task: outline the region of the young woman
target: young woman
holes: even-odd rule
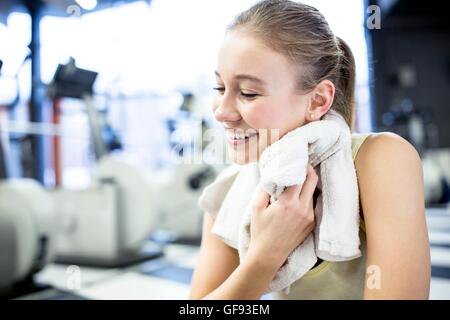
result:
[[[239,164],[246,164],[251,160],[248,156],[256,147],[258,156],[273,141],[264,135],[272,129],[279,130],[280,136],[312,121],[318,121],[331,109],[339,112],[352,129],[354,112],[355,68],[353,55],[345,42],[333,34],[321,13],[314,8],[300,3],[282,0],[267,0],[259,3],[237,16],[228,29],[219,53],[216,74],[218,92],[213,104],[214,116],[227,130],[229,155]],[[424,192],[421,161],[415,149],[403,138],[391,133],[352,134],[352,150],[359,186],[361,214],[360,236],[362,256],[352,261],[340,262],[321,261],[304,276],[294,283],[289,294],[279,292],[273,294],[274,298],[293,299],[428,299],[430,279],[430,255],[424,209]],[[252,204],[251,241],[246,259],[240,265],[235,239],[227,239],[212,232],[218,210],[212,209],[204,214],[203,236],[198,264],[193,277],[191,299],[259,299],[289,254],[307,237],[314,227],[314,199],[318,177],[310,165],[304,185],[289,187],[276,202],[269,204],[269,195],[261,189]],[[203,195],[213,208],[219,208],[239,172],[226,170],[215,180],[215,193]],[[228,223],[237,227],[239,223],[230,215]],[[240,137],[237,131],[254,132]]]

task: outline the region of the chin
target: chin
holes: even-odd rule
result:
[[[233,150],[228,150],[228,155],[231,162],[239,165],[243,165],[251,163],[256,162],[259,160],[259,155],[256,155],[252,157],[250,157],[248,153],[246,154],[240,153],[242,152],[236,152]]]
[[[241,165],[245,165],[251,163],[256,161],[250,161],[247,159],[237,159],[231,158],[231,162],[235,164]]]
[[[266,144],[261,143],[259,136],[256,136],[247,141],[244,143],[229,143],[227,147],[228,155],[230,161],[236,164],[243,165],[251,163],[258,162],[259,159],[262,152],[266,147]]]

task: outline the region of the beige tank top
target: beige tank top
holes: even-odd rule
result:
[[[292,284],[289,293],[279,292],[272,293],[272,299],[291,299],[295,300],[312,299],[363,299],[365,277],[366,243],[364,221],[361,219],[360,234],[360,248],[362,256],[354,260],[342,262],[335,262],[323,261],[318,265],[309,271],[301,278]],[[233,185],[239,172],[239,166],[232,165],[223,170],[213,183],[205,189],[199,201],[200,208],[215,217],[219,211],[227,193]],[[242,213],[231,211],[229,216],[216,218],[213,228],[212,232],[222,238],[225,243],[236,249],[238,241],[237,237],[240,218]],[[354,161],[361,146],[370,133],[364,134],[352,133],[352,155]]]

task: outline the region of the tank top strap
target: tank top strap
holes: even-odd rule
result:
[[[352,133],[352,158],[354,162],[355,160],[357,155],[360,148],[364,142],[372,133]]]

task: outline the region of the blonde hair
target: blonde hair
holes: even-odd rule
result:
[[[323,80],[328,79],[335,85],[335,95],[333,104],[331,108],[341,114],[351,129],[353,128],[355,105],[355,62],[351,50],[343,40],[333,34],[324,16],[314,7],[304,4],[287,0],[266,0],[258,3],[238,15],[229,26],[228,31],[237,30],[250,33],[264,42],[267,46],[284,55],[297,65],[302,67],[303,72],[297,85],[299,90],[311,90]]]

